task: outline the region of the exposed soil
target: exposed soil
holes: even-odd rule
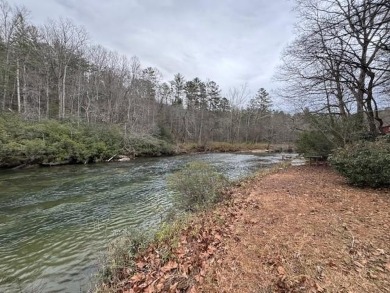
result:
[[[160,248],[152,247],[139,260],[137,273],[130,279],[125,277],[118,291],[123,292],[384,292],[390,292],[390,190],[359,189],[350,186],[327,166],[299,166],[280,170],[264,177],[260,175],[241,184],[228,192],[233,198],[212,211],[197,217],[182,232],[176,247],[171,248],[169,261],[164,261]]]

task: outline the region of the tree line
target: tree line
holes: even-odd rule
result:
[[[388,0],[297,0],[296,11],[299,19],[296,28],[296,36],[293,42],[284,50],[283,63],[277,78],[285,84],[280,93],[303,109],[318,116],[326,116],[326,123],[321,125],[322,129],[332,133],[336,139],[345,143],[351,140],[356,133],[374,137],[383,132],[384,123],[380,108],[389,105],[390,83],[390,4]]]
[[[31,23],[28,18],[29,13],[24,7],[10,5],[6,0],[0,0],[0,111],[18,113],[26,119],[35,120],[48,119],[69,120],[92,124],[101,123],[121,125],[125,136],[134,133],[159,134],[167,132],[179,141],[191,141],[203,144],[208,141],[251,142],[270,141],[274,142],[291,141],[294,137],[291,125],[291,115],[272,110],[270,97],[265,89],[261,89],[252,97],[246,87],[232,88],[224,97],[218,84],[211,80],[202,80],[197,77],[188,81],[180,72],[170,81],[164,81],[161,72],[156,68],[148,67],[144,68],[137,57],[122,56],[99,45],[92,45],[84,28],[78,26],[68,19],[49,20],[43,26],[37,26]]]
[[[333,167],[346,177],[349,182],[355,185],[377,187],[388,186],[390,181],[390,137],[385,126],[390,124],[389,116],[390,94],[390,2],[386,0],[296,0],[296,11],[298,18],[295,38],[284,51],[283,62],[277,77],[285,86],[279,91],[288,100],[293,102],[304,112],[307,122],[296,143],[298,152],[313,156],[329,157]]]

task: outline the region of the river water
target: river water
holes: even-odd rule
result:
[[[166,188],[166,176],[193,160],[205,161],[213,165],[231,179],[238,179],[244,177],[261,168],[265,168],[282,160],[282,155],[226,154],[198,154],[192,155],[159,158],[139,159],[129,162],[88,165],[77,165],[21,170],[0,170],[0,292],[86,292],[90,285],[91,275],[99,268],[99,259],[110,241],[127,229],[147,231],[155,228],[167,214],[174,203],[171,194]]]

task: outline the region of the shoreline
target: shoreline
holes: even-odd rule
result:
[[[102,287],[97,292],[113,289],[117,290],[124,289],[136,292],[161,292],[178,290],[182,292],[250,292],[256,290],[268,290],[267,292],[290,292],[298,289],[302,292],[321,292],[345,289],[357,292],[375,292],[390,287],[390,253],[388,245],[390,238],[390,189],[377,190],[357,188],[347,185],[344,179],[327,166],[304,166],[284,168],[280,166],[266,174],[259,173],[252,177],[237,183],[226,192],[231,199],[218,204],[208,211],[196,214],[174,231],[175,246],[170,242],[154,243],[135,259],[135,271],[127,271],[118,283]],[[168,257],[164,259],[159,251],[168,251]]]
[[[281,153],[280,149],[276,148],[271,150],[267,149],[251,149],[252,145],[254,147],[258,144],[247,144],[246,148],[241,147],[243,144],[238,143],[236,144],[229,144],[232,149],[222,150],[217,147],[207,147],[196,145],[190,145],[188,148],[187,144],[181,144],[173,145],[174,152],[171,154],[143,155],[132,155],[118,154],[111,157],[110,159],[92,162],[80,163],[82,162],[76,163],[64,161],[59,162],[39,163],[34,163],[30,164],[26,163],[20,165],[14,166],[1,166],[0,170],[19,170],[39,168],[45,168],[58,167],[72,165],[86,165],[106,163],[121,162],[127,162],[132,161],[137,159],[148,158],[168,157],[182,155],[204,154],[211,153],[243,153],[264,154]],[[198,148],[204,148],[204,150],[199,151]]]

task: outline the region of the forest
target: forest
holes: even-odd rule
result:
[[[390,285],[389,225],[390,149],[390,0],[294,0],[292,12],[281,6],[285,1],[235,1],[229,3],[229,17],[220,19],[224,31],[237,42],[244,41],[224,26],[233,14],[240,22],[251,18],[257,32],[276,32],[280,21],[256,19],[275,9],[275,18],[297,18],[279,60],[270,68],[245,56],[236,60],[245,71],[251,71],[249,63],[261,73],[274,72],[272,83],[255,85],[255,90],[246,83],[223,88],[217,76],[187,76],[175,69],[171,76],[163,76],[162,71],[128,52],[124,55],[95,43],[86,29],[73,20],[65,18],[52,19],[40,24],[32,23],[28,9],[6,0],[0,0],[0,169],[1,173],[0,240],[0,288],[16,288],[30,292],[59,291],[83,292],[80,282],[95,269],[91,292],[332,292],[378,292]],[[177,10],[196,23],[206,7],[212,11],[210,1],[166,1],[167,8],[184,5]],[[268,55],[264,45],[276,51],[273,41],[259,38],[258,54]],[[216,12],[206,27],[217,22],[215,16],[226,12],[227,1],[216,2]],[[172,15],[157,7],[158,22]],[[126,163],[90,164],[100,162],[129,161],[137,157],[148,157]],[[107,250],[101,260],[94,258],[103,248]],[[153,15],[144,5],[145,19]],[[76,4],[73,8],[81,14],[82,10]],[[226,49],[218,42],[218,52]],[[247,34],[253,38],[263,34]]]
[[[177,72],[170,81],[156,68],[144,67],[136,56],[130,58],[93,43],[85,29],[68,19],[50,20],[39,26],[29,22],[29,12],[21,6],[14,6],[4,0],[0,4],[0,109],[3,121],[0,127],[0,166],[15,166],[27,163],[58,162],[67,158],[74,163],[109,159],[116,154],[141,155],[156,155],[174,153],[176,143],[191,143],[203,149],[212,142],[253,144],[262,142],[267,148],[276,143],[291,145],[296,142],[300,153],[328,155],[335,149],[362,140],[374,140],[379,135],[387,133],[389,123],[390,63],[389,2],[384,0],[341,1],[337,0],[318,1],[314,0],[297,1],[295,11],[298,18],[294,39],[286,47],[281,57],[282,64],[274,76],[280,87],[272,94],[283,98],[291,107],[291,114],[279,111],[268,91],[259,85],[257,93],[251,93],[247,85],[222,90],[217,82],[203,77],[188,78]],[[114,143],[107,143],[103,136],[107,133],[116,138]]]
[[[390,78],[390,3],[385,0],[369,0],[353,1],[327,0],[323,1],[309,0],[297,1],[296,12],[298,16],[295,39],[286,47],[282,57],[283,63],[276,77],[284,84],[279,93],[289,100],[312,113],[321,114],[326,118],[327,132],[332,132],[335,139],[345,144],[356,139],[357,134],[374,137],[381,133],[385,133],[383,127],[390,122],[384,110],[389,106]]]
[[[286,48],[282,57],[283,63],[276,77],[285,85],[280,90],[280,94],[300,107],[308,119],[309,125],[300,135],[297,141],[298,148],[301,153],[319,154],[325,157],[330,157],[331,164],[354,184],[375,186],[389,185],[390,179],[390,107],[390,3],[386,0],[326,0],[322,1],[312,0],[298,0],[296,7],[297,18],[295,38]]]
[[[134,137],[145,145],[154,145],[155,139],[164,139],[170,142],[191,142],[203,146],[209,142],[250,143],[288,143],[294,140],[292,115],[273,110],[271,97],[264,88],[260,88],[256,94],[251,94],[246,85],[229,89],[223,96],[220,86],[214,81],[198,77],[188,80],[178,72],[171,81],[166,81],[157,68],[143,67],[140,60],[135,56],[130,58],[122,56],[99,45],[94,45],[85,29],[67,19],[48,20],[43,26],[37,26],[29,22],[29,13],[24,7],[14,6],[3,0],[0,4],[0,90],[1,114],[17,115],[27,122],[29,128],[36,122],[40,125],[57,120],[69,125],[69,129],[96,126],[100,129],[105,126],[106,132],[113,128],[120,132],[123,140],[121,147],[125,153],[129,142],[133,145]],[[20,122],[18,129],[12,132],[12,125],[5,126],[0,134],[2,149],[1,157],[18,157],[18,160],[2,161],[0,165],[13,165],[23,161],[62,160],[63,156],[49,156],[30,155],[37,153],[46,135],[46,142],[59,143],[50,132],[53,127],[47,126],[45,131],[27,129],[22,135]],[[28,151],[29,147],[25,142],[34,138],[36,150]],[[102,157],[107,159],[116,153],[118,149],[113,149]],[[78,142],[73,142],[73,147],[63,147],[67,153],[72,152]],[[78,156],[73,154],[77,161],[86,161]],[[102,156],[100,154],[91,154],[91,158]]]

